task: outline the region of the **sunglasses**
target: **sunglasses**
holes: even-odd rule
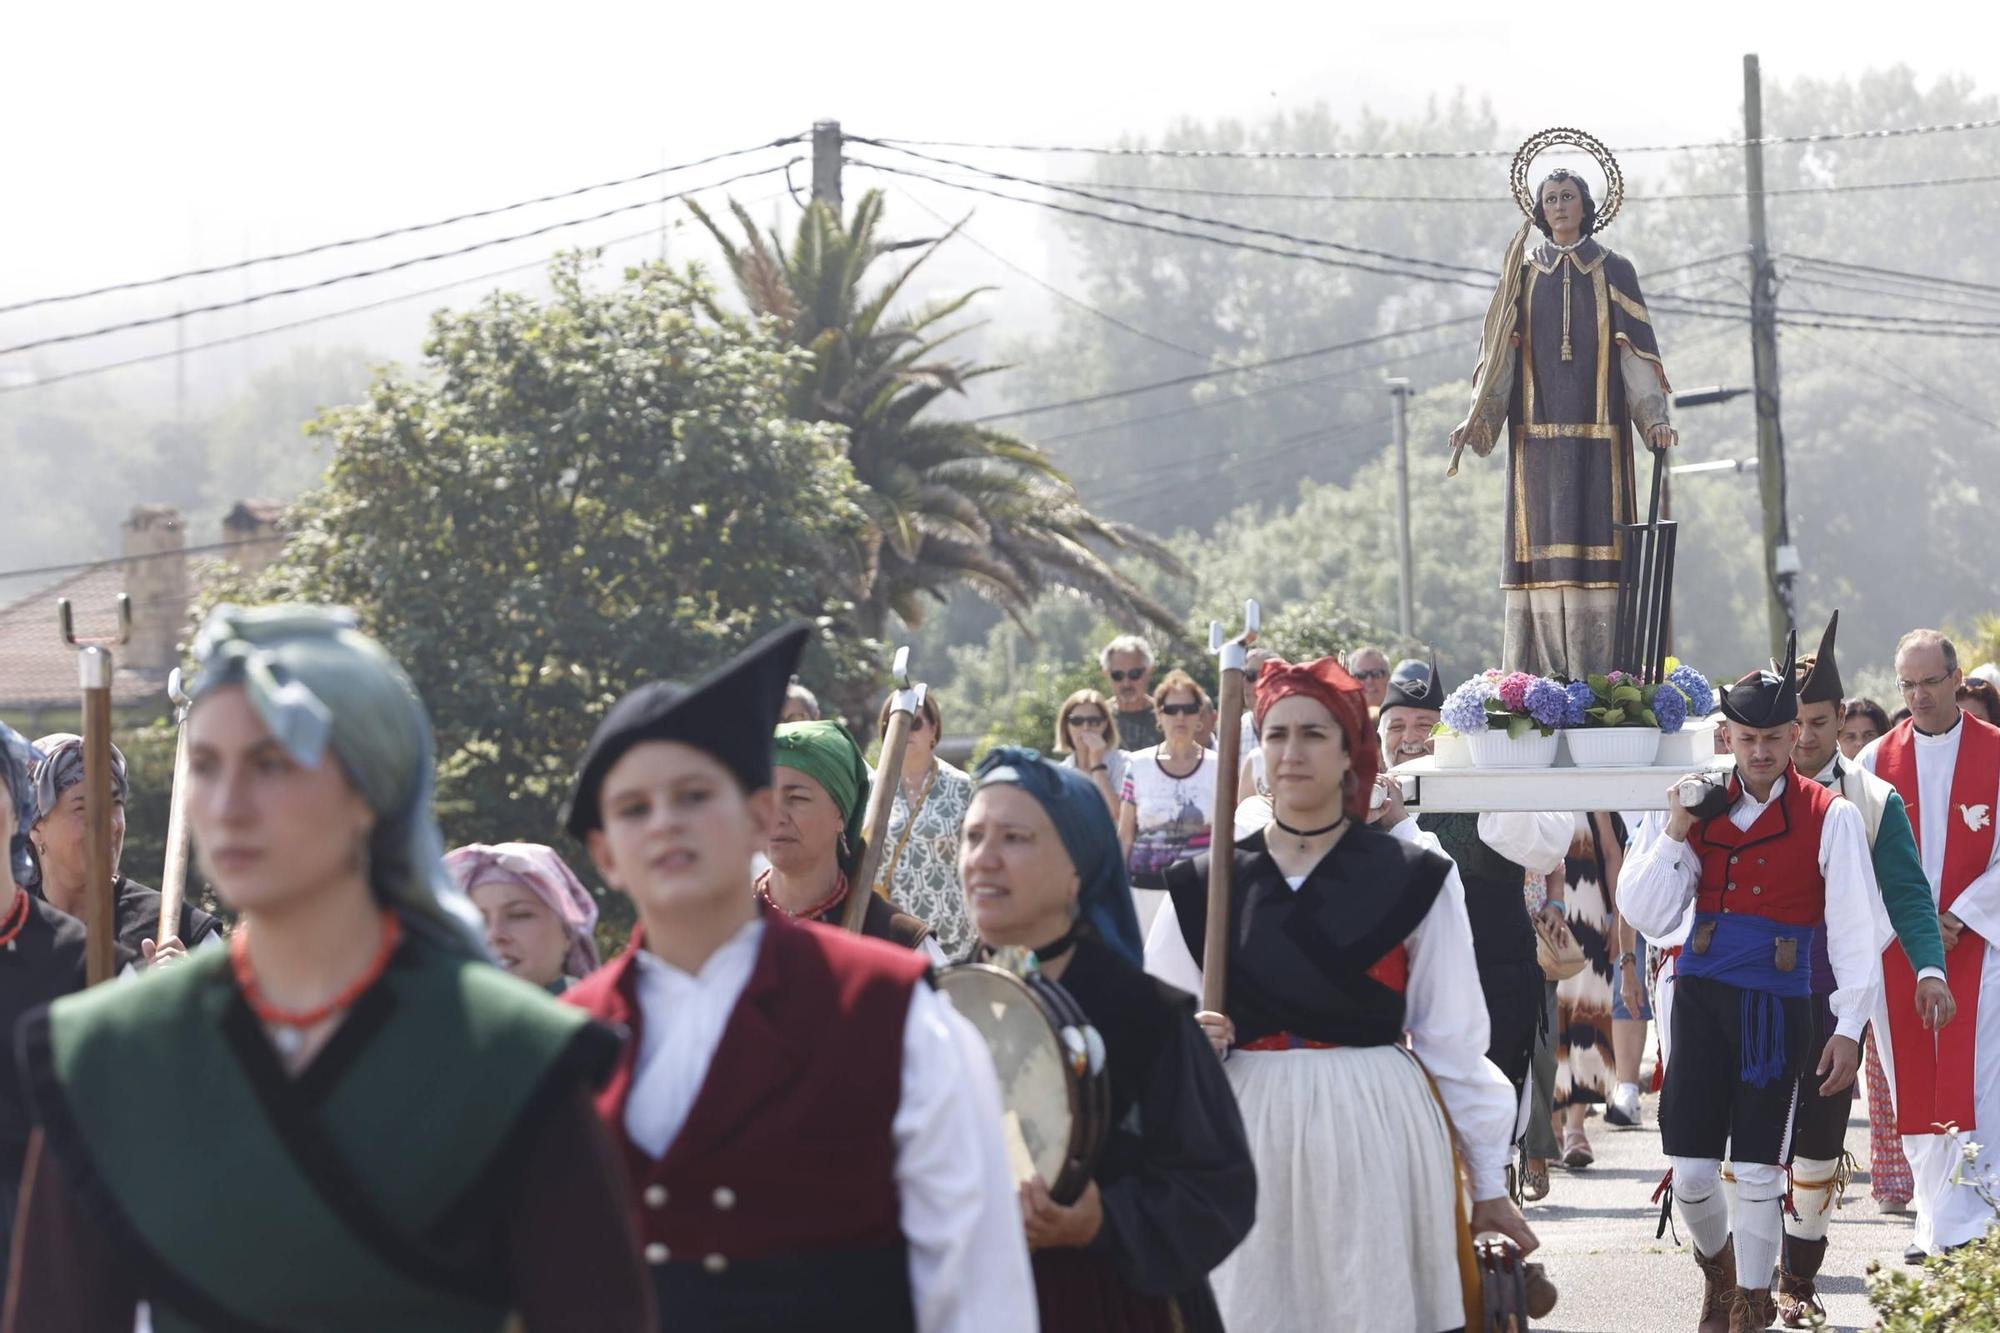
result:
[[[1067,721],[1071,725],[1080,725],[1090,727],[1102,727],[1107,720],[1101,715],[1080,715],[1072,714]]]
[[[1202,706],[1197,703],[1184,703],[1180,704],[1161,704],[1157,706],[1161,714],[1171,716],[1183,716],[1194,715],[1200,712]]]
[[[1149,673],[1150,667],[1126,670],[1113,670],[1108,672],[1109,678],[1116,683],[1141,680]]]
[[[1387,669],[1368,669],[1352,673],[1357,680],[1365,681],[1369,680],[1386,679],[1390,674]]]

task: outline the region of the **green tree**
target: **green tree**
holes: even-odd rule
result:
[[[411,673],[439,736],[440,815],[450,838],[555,840],[561,795],[597,715],[639,681],[697,673],[759,631],[791,617],[841,614],[865,520],[838,426],[788,417],[785,400],[805,358],[767,324],[725,314],[699,279],[658,266],[629,271],[610,291],[591,291],[582,257],[554,262],[548,300],[497,293],[472,311],[435,316],[420,371],[381,370],[363,402],[325,413],[311,428],[332,450],[327,478],[296,507],[285,553],[252,594],[350,604]],[[821,642],[817,653],[866,651],[851,639]],[[860,670],[850,658],[818,663],[834,677]]]
[[[1019,618],[1042,591],[1059,586],[1082,594],[1127,622],[1141,621],[1177,632],[1178,619],[1105,558],[1103,550],[1130,549],[1170,564],[1168,554],[1141,530],[1093,514],[1045,453],[1003,432],[930,410],[972,381],[1002,368],[947,358],[943,348],[967,329],[951,323],[981,293],[977,289],[914,307],[898,303],[914,272],[951,237],[897,243],[880,235],[884,197],[871,190],[845,220],[817,201],[804,211],[789,247],[775,231],[761,233],[743,207],[731,204],[743,233],[740,242],[697,204],[688,205],[718,241],[749,309],[771,320],[811,357],[793,383],[793,414],[846,427],[848,456],[862,487],[868,521],[867,565],[858,601],[859,626],[870,636],[881,636],[892,612],[908,625],[921,624],[927,602],[944,602],[953,589],[967,585]],[[878,260],[907,247],[917,253],[872,290],[867,284]]]

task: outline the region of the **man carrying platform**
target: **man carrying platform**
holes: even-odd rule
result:
[[[1767,1327],[1777,1312],[1770,1288],[1779,1253],[1797,1084],[1809,1069],[1821,1096],[1832,1097],[1852,1085],[1860,1062],[1859,1040],[1881,987],[1878,941],[1884,939],[1863,817],[1853,803],[1801,776],[1792,763],[1799,730],[1794,645],[1779,673],[1754,672],[1722,692],[1735,762],[1724,811],[1702,819],[1681,803],[1676,786],[1660,833],[1635,847],[1625,862],[1620,897],[1626,919],[1652,938],[1672,933],[1692,899],[1695,927],[1678,961],[1672,1042],[1660,1109],[1663,1148],[1672,1162],[1672,1188],[1706,1283],[1698,1324],[1705,1333],[1742,1333]],[[1821,1046],[1812,1001],[1814,933],[1825,928],[1835,986],[1827,1001],[1835,1029]],[[1732,1155],[1737,1186],[1734,1221],[1719,1175],[1724,1153]]]
[[[1845,697],[1835,654],[1838,611],[1829,620],[1817,653],[1798,660],[1799,731],[1793,766],[1826,788],[1843,796],[1861,812],[1869,839],[1876,882],[1897,938],[1889,953],[1899,950],[1917,977],[1914,1006],[1924,1031],[1934,1030],[1951,1020],[1955,1006],[1945,980],[1945,956],[1934,905],[1902,798],[1887,782],[1842,757],[1838,743]],[[1789,1328],[1810,1327],[1813,1315],[1826,1315],[1814,1284],[1827,1250],[1826,1232],[1847,1177],[1842,1165],[1854,1086],[1824,1097],[1819,1091],[1820,1080],[1809,1072],[1799,1079],[1791,1162],[1793,1209],[1786,1213],[1778,1302],[1780,1323]],[[1834,984],[1825,930],[1814,934],[1811,987],[1821,1031],[1833,1031],[1834,1022],[1828,1002]]]

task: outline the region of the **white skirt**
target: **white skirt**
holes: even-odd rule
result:
[[[1430,1333],[1464,1326],[1465,1310],[1458,1260],[1456,1221],[1458,1190],[1447,1123],[1414,1056],[1399,1047],[1233,1053],[1224,1066],[1245,1122],[1258,1180],[1257,1220],[1244,1241],[1210,1277],[1225,1325],[1234,1333],[1284,1333],[1305,1328]]]

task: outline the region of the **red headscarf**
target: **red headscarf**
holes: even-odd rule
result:
[[[1306,695],[1324,704],[1343,730],[1353,780],[1344,800],[1350,816],[1365,821],[1380,760],[1377,738],[1370,724],[1363,686],[1334,657],[1330,656],[1296,666],[1274,656],[1265,663],[1256,683],[1254,718],[1260,736],[1267,711],[1279,700],[1295,695]]]

